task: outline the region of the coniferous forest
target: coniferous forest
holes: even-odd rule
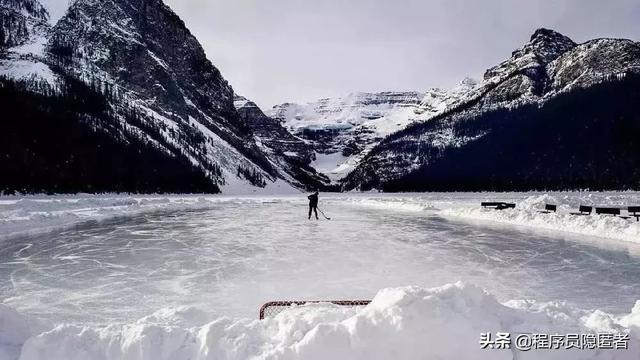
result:
[[[594,190],[640,189],[640,75],[630,75],[621,80],[610,81],[585,89],[577,89],[552,99],[541,107],[533,105],[487,112],[472,120],[455,124],[455,130],[460,136],[486,134],[480,138],[461,147],[442,150],[435,148],[418,150],[432,158],[428,164],[404,177],[382,184],[384,191],[509,191],[589,189]],[[418,125],[422,127],[436,127],[440,125],[437,120]]]
[[[79,81],[69,78],[64,81],[61,89],[52,90],[46,83],[25,83],[4,79],[0,80],[0,98],[5,105],[0,123],[0,184],[0,191],[11,194],[16,192],[25,193],[125,192],[146,193],[218,193],[219,188],[204,171],[173,151],[159,151],[157,145],[139,138],[129,124],[142,123],[136,120],[135,110],[128,115],[129,119],[117,119],[110,110],[106,98],[112,95],[109,89],[97,91]]]

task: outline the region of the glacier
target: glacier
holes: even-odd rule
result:
[[[267,111],[269,116],[279,122],[293,134],[305,140],[315,150],[319,172],[328,176],[332,181],[337,183],[355,169],[380,141],[389,135],[402,130],[413,124],[426,121],[467,100],[477,92],[478,82],[470,78],[466,78],[450,90],[433,88],[423,92],[391,92],[369,93],[359,92],[336,98],[327,98],[304,104],[288,103],[277,105]]]

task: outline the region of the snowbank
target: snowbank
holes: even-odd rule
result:
[[[615,195],[594,194],[576,195],[557,194],[529,196],[517,202],[516,208],[500,211],[481,208],[478,203],[472,205],[446,208],[439,212],[442,216],[476,220],[485,220],[544,229],[625,241],[640,243],[640,223],[633,219],[624,219],[617,217],[602,215],[578,216],[570,215],[571,211],[575,213],[580,205],[601,206],[621,206],[636,205],[640,203],[640,197],[635,193],[626,194],[622,193]],[[546,203],[559,205],[557,213],[540,213]]]
[[[11,308],[0,303],[0,360],[17,358],[20,353],[22,345],[30,336],[31,330],[25,318]]]
[[[66,325],[60,325],[48,331],[26,338],[26,321],[10,309],[0,306],[0,358],[28,360],[135,359],[323,359],[480,359],[572,359],[637,359],[640,355],[640,301],[628,315],[616,316],[597,311],[591,312],[573,308],[565,304],[518,301],[502,304],[489,294],[474,286],[458,283],[432,289],[412,287],[381,290],[369,306],[357,310],[329,305],[303,306],[263,321],[247,319],[235,320],[224,317],[204,324],[208,320],[196,310],[186,308],[162,311],[130,325],[95,328]],[[629,350],[534,350],[515,354],[515,349],[506,350],[480,349],[480,332],[511,332],[513,336],[523,333],[543,333],[554,334],[607,332],[630,335]],[[22,342],[23,348],[16,352]]]
[[[452,219],[495,222],[540,229],[550,230],[629,242],[640,243],[640,223],[633,219],[624,219],[607,215],[575,216],[569,214],[578,210],[580,205],[622,207],[640,205],[640,194],[635,192],[598,193],[581,192],[569,192],[565,193],[436,193],[414,194],[350,194],[345,200],[348,204],[392,211],[424,212]],[[500,211],[480,208],[480,203],[484,201],[500,201],[517,203],[516,208]],[[558,205],[557,213],[541,213],[546,203]],[[621,215],[626,215],[624,209]]]

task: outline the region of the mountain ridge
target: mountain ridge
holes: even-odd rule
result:
[[[251,100],[239,96],[211,61],[186,25],[162,0],[77,0],[70,3],[64,15],[52,24],[46,7],[37,0],[0,0],[0,10],[4,20],[0,29],[0,85],[6,98],[12,98],[11,90],[37,102],[39,117],[60,119],[65,117],[77,123],[64,123],[75,134],[85,131],[93,138],[123,157],[133,148],[150,159],[144,174],[157,174],[159,169],[174,166],[184,172],[195,186],[185,185],[184,191],[243,192],[268,191],[382,189],[396,191],[428,188],[420,180],[458,182],[447,174],[467,159],[476,159],[467,149],[487,152],[488,159],[502,152],[485,143],[499,134],[520,134],[518,126],[530,126],[533,134],[539,131],[532,119],[557,117],[550,109],[557,109],[568,117],[581,112],[574,100],[581,96],[591,102],[603,98],[603,107],[615,107],[615,100],[600,92],[603,88],[617,94],[623,88],[631,91],[640,71],[640,44],[628,39],[600,38],[578,43],[552,29],[536,29],[525,44],[512,52],[509,58],[486,70],[481,81],[467,78],[450,90],[359,92],[303,104],[283,103],[264,112]],[[104,177],[84,187],[66,172],[47,180],[45,173],[29,173],[38,157],[20,155],[36,149],[46,158],[45,148],[11,145],[12,162],[3,165],[18,169],[11,176],[13,190],[29,191],[28,186],[19,189],[20,176],[39,179],[35,188],[45,192],[48,186],[66,191],[88,191],[92,188],[109,189],[102,180],[109,177],[104,169],[83,165]],[[180,174],[167,175],[156,183],[152,179],[136,178],[134,166],[114,181],[119,191],[162,191],[163,185],[180,192]],[[83,151],[99,159],[100,153],[65,140],[60,151],[76,161],[52,156],[53,166],[71,172]],[[628,95],[620,94],[620,106],[626,110],[618,119],[634,133],[634,113]],[[498,183],[526,188],[526,183],[514,178],[500,181],[472,180],[500,190]],[[589,136],[574,119],[572,125],[557,128],[559,138],[570,138],[561,131]],[[5,131],[28,137],[29,129],[10,123]],[[13,117],[38,126],[38,115],[29,111],[27,118],[16,112]],[[41,133],[38,141],[56,149],[56,141]],[[584,114],[585,122],[597,127],[606,121]],[[591,111],[607,118],[617,113],[595,108]],[[56,100],[78,111],[66,115]],[[77,188],[59,185],[61,179],[75,183]],[[515,175],[530,179],[532,175],[521,169]],[[77,99],[83,93],[91,94],[84,102]],[[617,134],[607,140],[614,148]],[[599,179],[600,184],[616,184],[606,179]],[[601,165],[591,171],[608,170]],[[555,184],[550,174],[546,184]],[[17,161],[21,156],[33,163]],[[636,175],[630,172],[632,186]],[[89,101],[96,109],[86,108]],[[136,181],[124,181],[127,175]]]
[[[478,119],[482,121],[492,113],[499,118],[497,111],[518,109],[531,105],[530,113],[537,113],[544,104],[564,94],[570,94],[579,89],[587,89],[602,83],[620,81],[632,74],[640,73],[640,46],[631,40],[610,40],[596,39],[572,46],[553,46],[549,49],[540,49],[533,45],[540,34],[550,30],[535,32],[531,42],[514,51],[511,58],[490,69],[474,95],[457,107],[453,107],[427,122],[413,124],[385,138],[349,176],[343,183],[345,189],[391,188],[385,184],[394,182],[393,190],[429,189],[427,185],[416,185],[419,180],[413,175],[412,187],[404,189],[399,184],[403,178],[413,173],[428,174],[429,164],[446,158],[450,153],[489,136],[495,129],[488,127],[476,128],[473,122]],[[543,63],[530,49],[545,51],[546,56]],[[625,186],[639,187],[633,174]],[[515,129],[517,124],[499,123],[501,127],[507,126]],[[565,37],[553,36],[562,40],[564,45],[571,44]],[[498,126],[498,120],[492,120],[493,126]],[[576,123],[573,130],[578,131],[580,125]],[[473,178],[473,174],[466,174],[468,178]],[[494,152],[486,156],[497,156]],[[423,181],[428,182],[426,174]],[[565,186],[571,188],[569,181]],[[572,108],[578,114],[578,108]]]
[[[301,181],[294,181],[288,172],[273,166],[280,163],[268,158],[258,146],[250,128],[234,108],[234,91],[220,72],[207,58],[201,46],[180,18],[161,0],[76,0],[70,4],[64,15],[54,24],[47,24],[47,31],[31,31],[23,46],[6,45],[4,53],[0,58],[0,74],[6,82],[18,81],[36,93],[46,84],[45,92],[61,92],[70,79],[76,79],[106,98],[110,122],[115,126],[130,129],[130,136],[137,137],[136,142],[152,143],[157,150],[175,158],[183,158],[202,170],[212,184],[233,192],[278,191],[291,192],[295,187],[305,189]],[[3,4],[17,8],[31,2],[42,5],[37,0],[3,0]],[[29,167],[29,164],[12,165]]]

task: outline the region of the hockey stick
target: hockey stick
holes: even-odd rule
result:
[[[327,220],[331,220],[331,218],[327,217],[324,213],[323,211],[318,208],[317,207],[318,212],[319,210],[320,212],[325,219]]]

